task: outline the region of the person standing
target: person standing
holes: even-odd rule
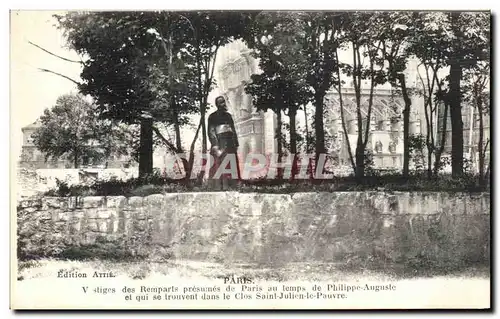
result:
[[[211,146],[210,154],[214,157],[214,165],[211,165],[209,176],[209,180],[211,180],[215,189],[224,190],[235,184],[233,178],[234,174],[223,174],[219,177],[214,176],[220,167],[227,155],[234,156],[234,161],[229,161],[226,167],[226,172],[228,168],[232,172],[236,172],[237,178],[240,177],[237,158],[237,151],[239,144],[237,135],[233,119],[230,113],[228,112],[226,102],[223,96],[220,96],[215,99],[217,110],[208,116],[208,135]],[[237,167],[231,167],[234,163]]]

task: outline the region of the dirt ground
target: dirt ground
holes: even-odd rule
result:
[[[353,269],[349,270],[337,264],[294,263],[277,267],[260,267],[256,265],[229,265],[179,260],[172,260],[165,262],[116,262],[99,260],[79,261],[46,259],[35,261],[20,262],[17,276],[13,277],[11,295],[11,307],[15,309],[415,309],[451,309],[459,308],[486,309],[490,307],[490,276],[488,267],[476,267],[448,273],[427,271],[420,274],[386,269],[382,271]],[[60,273],[87,274],[87,278],[60,278]],[[214,294],[201,293],[207,288],[214,287],[221,290]],[[155,293],[160,286],[164,289],[178,289],[178,292]],[[111,278],[93,278],[95,273],[108,275],[113,274]],[[359,287],[358,291],[349,290],[348,287]],[[182,298],[196,298],[187,300]]]

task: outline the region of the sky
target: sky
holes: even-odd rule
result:
[[[21,147],[22,137],[21,128],[34,122],[42,113],[44,109],[52,107],[60,95],[77,91],[76,86],[73,82],[53,74],[40,71],[36,68],[45,68],[65,75],[78,81],[81,69],[79,64],[68,62],[53,56],[28,43],[30,41],[60,56],[71,59],[78,59],[77,53],[66,48],[62,30],[58,30],[53,15],[64,13],[60,11],[11,11],[10,36],[11,45],[10,50],[11,66],[10,79],[10,99],[12,150],[14,156],[19,156]]]

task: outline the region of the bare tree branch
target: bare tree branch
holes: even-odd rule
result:
[[[175,152],[179,152],[179,150],[177,150],[176,146],[165,138],[156,126],[153,126],[153,130],[162,141],[167,145],[170,150]],[[182,151],[181,149],[180,151]]]
[[[65,58],[58,55],[49,51],[50,50],[45,49],[42,47],[30,41],[28,41],[28,43],[47,53],[54,56],[66,61],[74,63],[84,64],[84,62],[82,61],[70,60],[72,59]]]
[[[38,68],[40,71],[54,74],[62,77],[73,82],[74,83],[79,86],[82,84],[79,82],[65,75],[61,74],[57,72],[42,68]]]

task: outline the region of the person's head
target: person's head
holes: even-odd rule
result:
[[[215,99],[215,103],[218,110],[220,110],[227,111],[227,107],[225,99],[223,96],[219,96]]]

